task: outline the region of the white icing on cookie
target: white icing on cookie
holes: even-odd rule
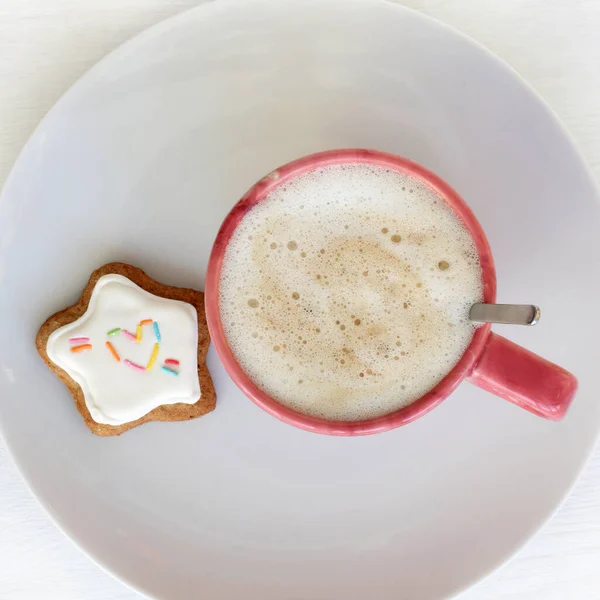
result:
[[[49,358],[79,384],[83,391],[87,408],[95,421],[102,424],[119,425],[136,420],[159,406],[177,403],[195,404],[201,396],[197,367],[198,324],[196,310],[190,304],[153,295],[139,287],[124,276],[112,274],[100,277],[93,291],[86,313],[76,321],[56,330],[49,336],[46,348]],[[135,341],[138,325],[141,341]],[[113,352],[106,342],[111,342]]]

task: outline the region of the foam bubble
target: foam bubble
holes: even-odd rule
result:
[[[481,268],[474,242],[465,227],[438,195],[422,182],[397,172],[372,165],[341,165],[315,169],[278,188],[241,220],[228,246],[222,268],[219,300],[224,330],[235,357],[255,383],[279,401],[303,413],[331,419],[354,421],[376,417],[406,406],[434,387],[457,363],[472,338],[475,326],[468,319],[469,306],[482,300]]]

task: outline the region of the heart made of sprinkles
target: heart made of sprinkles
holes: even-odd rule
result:
[[[145,372],[150,370],[154,367],[160,351],[161,334],[159,326],[157,322],[151,319],[145,319],[140,321],[136,327],[135,334],[125,329],[119,327],[112,329],[107,332],[107,337],[114,337],[120,335],[135,343],[139,343],[142,341],[144,326],[152,326],[155,341],[148,361],[145,367],[126,358],[122,360],[120,355],[110,339],[105,341],[105,345],[108,350],[116,362],[123,362],[123,364],[138,372]],[[71,352],[77,353],[89,350],[93,348],[89,337],[74,337],[69,339],[69,343],[72,344]],[[179,360],[172,358],[166,358],[161,367],[162,371],[174,376],[178,376],[180,364]]]

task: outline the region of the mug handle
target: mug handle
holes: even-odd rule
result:
[[[470,382],[535,414],[555,421],[562,420],[577,390],[577,380],[571,373],[499,335],[491,332],[481,356],[468,378]]]

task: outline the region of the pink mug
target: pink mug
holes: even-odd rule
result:
[[[225,219],[216,237],[209,261],[206,279],[206,312],[209,331],[218,354],[226,370],[240,389],[259,406],[284,422],[314,432],[333,435],[360,435],[378,433],[409,423],[439,405],[464,379],[533,413],[554,420],[560,420],[565,414],[577,390],[577,380],[573,375],[560,367],[492,332],[490,324],[482,324],[476,331],[469,346],[453,369],[431,390],[408,406],[378,418],[361,421],[331,421],[297,412],[281,404],[258,387],[240,367],[228,344],[220,318],[219,303],[220,274],[226,247],[234,231],[246,213],[267,196],[277,187],[305,172],[324,166],[353,163],[372,164],[399,171],[419,179],[438,193],[454,211],[470,232],[477,246],[482,270],[485,303],[494,303],[496,296],[496,277],[493,258],[487,239],[477,219],[462,198],[444,181],[423,167],[407,159],[378,151],[353,149],[317,153],[291,162],[274,171],[255,184],[233,208]]]

